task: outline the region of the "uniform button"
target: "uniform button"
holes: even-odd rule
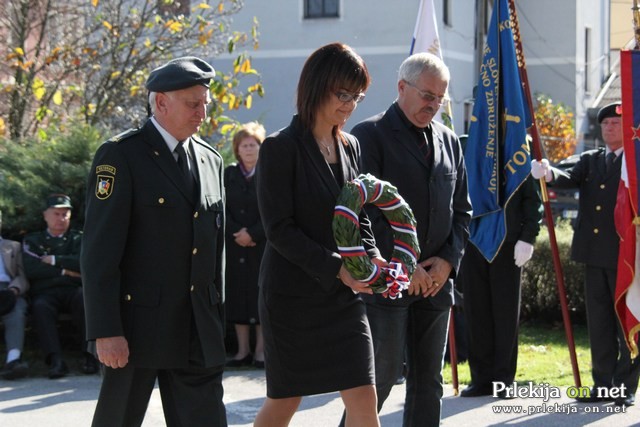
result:
[[[599,233],[599,229],[598,228],[594,228],[593,232],[595,233],[593,234],[598,234]]]
[[[194,214],[194,218],[198,218],[199,214],[200,213],[196,211]]]
[[[196,249],[195,247],[192,251],[193,255],[196,255],[198,251],[197,247]]]
[[[161,197],[161,198],[158,199],[158,201],[161,205],[162,204],[165,202],[165,199]]]
[[[195,286],[193,284],[190,289],[191,293],[192,292],[195,290]]]
[[[600,187],[600,189],[605,189],[605,184],[601,184]]]
[[[599,205],[597,205],[595,209],[597,210],[595,211],[599,211],[603,208]]]
[[[239,258],[239,263],[244,263],[245,262],[245,258]]]
[[[126,294],[124,297],[125,301],[130,301],[132,300],[132,296],[130,294]]]

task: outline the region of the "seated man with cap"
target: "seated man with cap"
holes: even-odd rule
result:
[[[584,285],[588,332],[592,359],[592,374],[594,385],[589,396],[577,400],[590,402],[613,400],[617,406],[630,406],[634,404],[640,370],[632,364],[624,336],[616,315],[614,303],[619,245],[619,239],[614,222],[614,212],[621,173],[623,145],[623,134],[621,117],[622,107],[619,101],[600,108],[597,118],[601,128],[604,147],[582,153],[578,162],[566,173],[550,166],[547,160],[533,161],[531,174],[536,179],[544,178],[551,186],[579,189],[579,213],[573,236],[571,258],[585,265],[585,281]],[[609,391],[613,387],[619,388],[624,385],[625,395],[614,398],[610,397]]]
[[[142,424],[151,392],[158,381],[167,426],[227,426],[223,397],[222,376],[225,361],[223,291],[224,217],[223,158],[207,143],[195,135],[207,116],[207,107],[211,100],[209,85],[216,73],[210,64],[194,56],[175,59],[152,71],[146,83],[152,116],[140,129],[132,129],[102,144],[96,153],[90,173],[81,262],[86,305],[88,338],[95,341],[98,358],[105,366],[103,381],[93,420],[93,427],[132,426]]]
[[[27,303],[24,297],[29,285],[24,272],[21,246],[20,242],[0,238],[0,316],[4,325],[5,342],[7,351],[6,363],[0,373],[2,379],[13,380],[25,377],[28,372],[28,364],[22,360],[21,354],[23,349],[27,308]],[[2,227],[2,214],[0,210],[0,232]]]
[[[84,354],[82,369],[85,374],[95,374],[98,370],[98,362],[86,348],[84,309],[82,284],[80,276],[80,268],[81,232],[70,228],[71,211],[72,207],[69,196],[62,194],[51,194],[46,199],[46,207],[42,214],[48,228],[44,230],[27,234],[23,242],[23,259],[26,275],[30,283],[31,310],[41,349],[49,366],[48,376],[52,379],[63,377],[68,373],[69,369],[63,358],[58,328],[58,316],[60,312],[70,313],[82,344],[81,349]]]

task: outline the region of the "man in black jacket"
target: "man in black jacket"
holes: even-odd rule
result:
[[[532,162],[532,175],[536,178],[543,178],[555,187],[579,189],[579,209],[572,244],[572,260],[585,264],[585,300],[592,361],[592,374],[594,385],[590,396],[578,400],[585,401],[615,400],[617,406],[629,406],[635,404],[635,394],[638,384],[638,361],[633,363],[614,309],[619,240],[614,221],[614,212],[621,173],[623,145],[623,138],[620,101],[607,105],[599,110],[597,117],[601,127],[605,147],[584,152],[575,166],[565,173],[555,168],[550,168],[547,159]],[[606,388],[623,386],[627,389],[625,395],[611,400]]]
[[[364,296],[374,344],[378,409],[382,406],[401,372],[406,349],[408,369],[406,383],[407,390],[403,426],[437,426],[440,422],[442,387],[442,371],[450,308],[453,303],[453,280],[456,276],[467,239],[471,208],[468,196],[466,170],[459,140],[451,130],[432,120],[444,100],[450,77],[449,70],[439,58],[431,54],[421,53],[408,57],[400,67],[397,84],[398,98],[387,110],[355,126],[352,132],[361,143],[363,172],[369,173],[396,186],[400,195],[406,200],[415,215],[421,254],[409,288],[402,297],[394,300],[384,298],[380,295]],[[370,212],[377,244],[384,259],[390,259],[393,243],[390,227],[378,209]]]
[[[223,299],[224,223],[223,160],[213,148],[195,135],[207,115],[206,108],[211,101],[209,85],[216,73],[210,64],[194,56],[175,59],[152,71],[146,83],[152,115],[142,128],[131,130],[104,143],[95,155],[88,186],[86,218],[81,262],[85,289],[88,339],[95,340],[99,360],[107,366],[92,426],[128,426],[142,423],[154,384],[158,379],[167,426],[227,426],[223,401],[222,376],[225,359]]]

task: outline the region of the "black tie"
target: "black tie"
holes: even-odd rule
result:
[[[606,172],[609,172],[616,158],[616,153],[612,151],[613,152],[609,152],[606,156]]]
[[[432,152],[428,137],[425,130],[417,128],[418,136],[419,134],[418,141],[418,145],[421,152],[429,165],[430,161]]]
[[[185,182],[188,194],[194,195],[195,186],[194,177],[189,168],[185,147],[182,143],[178,144],[174,150],[178,156],[177,163]]]

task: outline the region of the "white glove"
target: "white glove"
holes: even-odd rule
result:
[[[532,244],[519,240],[518,240],[514,248],[514,258],[516,266],[521,267],[525,265],[531,258],[533,254],[534,248]]]
[[[547,159],[543,159],[540,161],[532,160],[531,167],[531,174],[534,179],[539,179],[544,176],[546,181],[549,182],[553,179],[553,175],[551,170]]]

